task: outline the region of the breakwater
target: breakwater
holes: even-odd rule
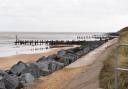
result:
[[[37,79],[41,76],[46,76],[58,70],[63,68],[63,67],[68,65],[75,61],[84,55],[85,55],[96,48],[105,43],[105,41],[88,41],[90,42],[86,42],[86,44],[85,44],[80,47],[73,48],[66,50],[62,50],[60,51],[56,54],[50,55],[47,57],[42,57],[35,62],[33,63],[25,63],[20,61],[16,64],[12,66],[9,70],[3,71],[1,69],[0,74],[0,89],[20,89],[25,86],[29,84],[30,83],[31,83],[36,79]]]

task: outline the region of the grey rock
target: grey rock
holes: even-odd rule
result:
[[[73,62],[76,60],[77,60],[77,55],[70,53],[66,54],[68,55],[70,60]]]
[[[64,64],[56,61],[53,61],[49,63],[49,68],[47,68],[51,71],[49,72],[53,72],[60,69],[64,67]]]
[[[47,57],[48,58],[56,59],[58,57],[56,56],[58,55],[54,54]]]
[[[56,69],[57,65],[55,63],[51,62],[49,64],[49,68],[47,68],[51,71],[49,72],[54,72]]]
[[[45,61],[43,62],[33,63],[30,65],[34,65],[38,67],[42,72],[41,71],[42,76],[45,76],[49,74],[49,68],[48,70],[49,62]]]
[[[75,53],[73,49],[69,49],[68,48],[67,53]]]
[[[59,51],[57,54],[58,59],[59,58],[63,57],[66,53],[66,51],[65,50],[61,50],[63,51]]]
[[[37,78],[40,77],[43,73],[43,71],[42,70],[38,68],[38,66],[34,64],[30,64],[29,66],[25,68],[22,72],[22,74],[29,73],[33,76],[35,77],[33,78]]]
[[[35,79],[30,73],[26,73],[20,76],[21,81],[24,81],[24,83],[28,83],[28,84],[32,83]]]
[[[7,73],[2,70],[0,70],[0,75],[1,77],[5,75]]]
[[[72,51],[75,53],[81,50],[80,47],[75,47],[77,48],[73,48]]]
[[[67,64],[71,64],[70,63],[69,59],[65,56],[66,57],[60,58],[59,62],[64,64],[64,66],[69,65]]]
[[[54,59],[50,56],[47,57],[42,59],[43,60],[37,61],[37,63],[42,62],[46,62],[55,61],[55,59]]]
[[[64,63],[65,66],[73,62],[77,59],[77,56],[73,54],[70,53],[66,54],[62,59],[61,58],[59,62]]]
[[[19,83],[18,79],[15,78],[7,74],[6,73],[3,77],[2,81],[4,82],[5,86],[6,89],[14,89],[18,88],[19,84]]]
[[[0,80],[0,89],[6,89],[5,86],[4,82]]]
[[[64,67],[64,63],[56,62],[55,62],[57,66],[56,69],[57,70],[58,70]]]
[[[88,53],[90,50],[90,48],[88,47],[84,48],[83,49],[84,54]]]
[[[21,61],[18,62],[18,63],[13,66],[12,67],[10,71],[12,73],[16,75],[20,75],[23,70],[27,67],[27,65]]]
[[[75,53],[79,58],[84,54],[83,51],[77,51],[79,52]]]
[[[54,61],[56,60],[51,57],[49,55],[46,60],[45,58],[45,61],[52,62],[50,61]]]
[[[42,62],[35,63],[33,63],[39,67],[37,68],[44,69],[48,70],[48,68],[49,62],[47,61]]]
[[[50,71],[46,69],[41,69],[42,73],[42,76],[46,76],[50,74]]]
[[[5,89],[5,85],[3,81],[2,80],[3,78],[0,74],[0,89]]]

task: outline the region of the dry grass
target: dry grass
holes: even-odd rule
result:
[[[104,67],[102,69],[100,76],[100,87],[106,89],[114,89],[114,81],[113,83],[114,79],[114,68],[113,70],[114,66],[113,63],[114,65],[114,58],[113,60],[114,56],[112,51],[112,55],[111,53],[106,60],[104,62]],[[114,50],[113,49],[113,51],[114,51]]]
[[[114,89],[114,81],[115,75],[114,70],[114,66],[115,60],[114,62],[115,58],[115,51],[114,49],[112,53],[111,51],[111,53],[108,57],[104,62],[104,66],[101,72],[100,77],[100,87],[104,89]],[[123,47],[119,49],[119,62],[120,60],[119,66],[123,68],[128,68],[128,47]],[[126,72],[120,72],[119,79],[120,83],[119,81],[119,89],[128,89],[128,73]],[[124,32],[120,35],[119,40],[119,44],[128,44],[128,32]]]

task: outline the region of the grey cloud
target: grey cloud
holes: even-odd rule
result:
[[[128,2],[127,0],[79,0],[0,0],[0,31],[9,31],[7,30],[16,31],[96,31],[115,31],[126,25],[127,25],[128,11],[127,13],[128,7],[126,3]]]

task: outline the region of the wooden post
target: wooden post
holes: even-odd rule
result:
[[[15,45],[17,45],[18,39],[17,34],[16,37]]]

